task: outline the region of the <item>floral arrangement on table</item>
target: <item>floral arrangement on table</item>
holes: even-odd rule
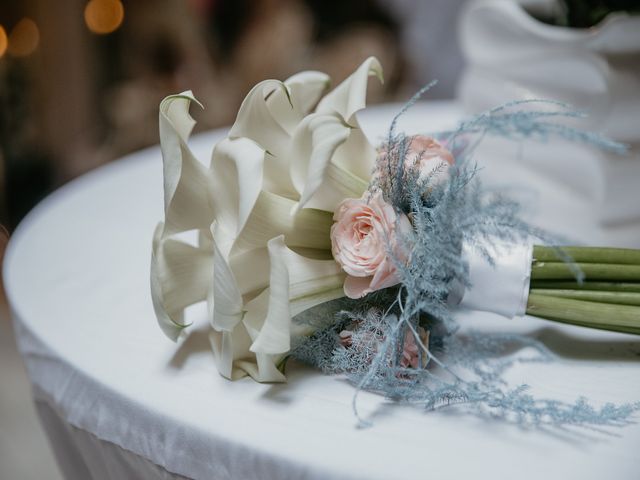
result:
[[[640,252],[634,250],[532,246],[532,238],[549,244],[549,237],[520,219],[518,203],[481,187],[472,155],[480,138],[492,134],[515,139],[559,136],[618,151],[624,147],[595,134],[583,132],[552,120],[579,115],[554,102],[520,102],[499,107],[459,124],[456,129],[431,136],[408,136],[396,130],[396,117],[383,144],[376,149],[361,131],[356,113],[365,107],[367,83],[372,76],[382,81],[382,69],[376,58],[369,58],[348,78],[326,94],[330,79],[321,72],[301,72],[285,81],[265,80],[249,92],[227,137],[215,144],[209,169],[195,159],[187,144],[194,122],[187,111],[195,99],[189,91],[165,98],[160,107],[160,136],[164,164],[165,220],[154,231],[150,286],[157,319],[165,335],[176,341],[188,327],[183,318],[185,307],[206,300],[211,328],[211,342],[219,372],[230,380],[249,375],[258,382],[285,382],[285,362],[290,358],[306,361],[328,373],[345,375],[358,388],[381,393],[395,399],[432,407],[460,401],[516,413],[519,418],[537,422],[610,423],[624,421],[639,405],[608,405],[596,411],[582,399],[573,404],[532,398],[522,387],[506,391],[500,375],[511,363],[497,355],[515,345],[534,347],[537,362],[550,356],[542,344],[526,337],[473,333],[460,338],[453,315],[459,306],[495,312],[510,318],[528,313],[563,322],[640,334]],[[196,245],[185,240],[181,234],[191,230],[199,232]],[[475,377],[463,379],[464,368]],[[409,108],[428,86],[405,106]]]

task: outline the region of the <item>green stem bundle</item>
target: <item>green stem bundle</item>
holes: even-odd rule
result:
[[[613,331],[640,334],[640,250],[591,247],[562,247],[563,253],[571,257],[575,263],[570,266],[558,256],[558,248],[534,246],[530,291],[527,309],[528,314],[560,322]],[[576,266],[584,275],[584,281],[580,282],[576,281]]]

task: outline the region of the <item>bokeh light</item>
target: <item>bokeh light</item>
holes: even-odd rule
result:
[[[0,58],[3,56],[7,49],[8,45],[8,41],[6,32],[3,26],[1,24],[0,27]]]
[[[13,28],[8,38],[8,50],[9,54],[15,57],[25,57],[32,54],[38,47],[40,36],[39,30],[35,22],[29,18],[23,18]]]
[[[120,0],[90,0],[85,9],[84,14],[86,25],[93,33],[102,34],[107,34],[116,30],[121,24],[124,18],[124,8]]]

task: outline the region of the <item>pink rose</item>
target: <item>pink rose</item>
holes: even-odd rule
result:
[[[449,150],[433,138],[421,135],[417,135],[411,139],[405,159],[405,168],[411,168],[416,167],[419,171],[420,179],[423,180],[431,176],[429,182],[431,186],[438,184],[448,179],[448,173],[449,167],[455,163],[454,157]]]
[[[389,248],[400,260],[406,256],[397,235],[407,234],[412,231],[412,226],[406,215],[396,212],[393,207],[384,200],[380,192],[375,192],[367,202],[364,198],[358,199],[346,199],[339,206],[334,215],[334,223],[331,228],[332,251],[334,258],[348,275],[344,284],[345,295],[350,298],[360,298],[371,292],[389,287],[400,282],[393,261],[389,256]]]
[[[355,322],[339,333],[338,342],[343,348],[356,348],[370,352],[372,360],[379,347],[384,341],[384,335],[367,334],[359,336],[359,340],[354,346],[354,333],[358,331],[360,327],[360,322]],[[421,347],[417,341],[413,332],[407,328],[404,335],[400,360],[400,367],[417,369],[420,368],[426,368],[429,358],[426,352],[421,351]],[[421,327],[417,327],[417,333],[422,344],[428,348],[429,340],[429,332]]]
[[[432,187],[448,179],[449,173],[449,167],[455,163],[454,155],[445,147],[436,140],[431,137],[420,135],[411,137],[404,159],[404,168],[408,170],[417,169],[421,180],[429,179],[428,184]],[[387,175],[389,168],[386,157],[387,151],[383,149],[379,151],[378,157],[377,168],[372,178],[384,181]],[[392,170],[396,168],[392,165]]]
[[[428,358],[425,352],[420,353],[420,348],[412,331],[408,329],[405,332],[402,355],[400,361],[400,365],[404,368],[418,368],[420,367],[425,368],[427,364]],[[418,326],[417,332],[423,345],[428,347],[429,337],[429,332]],[[422,357],[422,362],[419,361]]]

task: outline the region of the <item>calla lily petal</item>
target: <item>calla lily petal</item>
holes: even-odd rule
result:
[[[370,179],[374,168],[377,155],[376,149],[372,146],[362,131],[356,118],[352,119],[352,128],[348,139],[336,151],[332,159],[332,163],[338,167],[356,177],[368,185]],[[358,197],[349,197],[352,198],[360,198]]]
[[[163,332],[174,341],[178,339],[182,330],[188,325],[183,324],[183,310],[188,306],[206,299],[210,283],[210,274],[212,267],[212,257],[210,252],[206,249],[195,247],[174,239],[163,239],[162,234],[164,227],[161,222],[155,230],[152,249],[151,268],[151,287],[152,301],[158,322]]]
[[[296,300],[302,300],[307,309],[317,304],[307,298],[318,293],[341,289],[344,281],[344,275],[334,260],[325,261],[306,258],[294,252],[285,246],[284,236],[280,236],[268,241],[269,258],[271,263],[269,287],[255,299],[246,305],[247,313],[243,323],[261,332],[251,346],[251,351],[272,354],[286,353],[290,348],[291,328],[291,317],[296,313],[300,313],[302,304],[293,307]],[[340,290],[334,299],[344,295]],[[294,314],[291,310],[292,306],[296,311]]]
[[[270,274],[270,265],[268,251],[266,247],[262,247],[247,251],[230,257],[229,261],[229,265],[236,279],[239,290],[245,302],[253,298],[268,286]]]
[[[326,166],[323,182],[315,193],[303,206],[306,209],[312,208],[329,212],[334,212],[339,203],[338,198],[352,198],[360,196],[366,191],[368,184],[361,178],[353,174],[347,170],[341,168],[333,162]]]
[[[243,228],[254,206],[262,188],[263,176],[264,151],[253,142],[245,138],[232,139],[226,138],[218,143],[214,150],[211,161],[212,183],[211,193],[216,214],[215,215],[219,227],[237,236]]]
[[[346,121],[352,125],[352,118],[356,112],[366,107],[366,96],[368,80],[368,76],[376,76],[383,84],[383,78],[382,67],[379,61],[374,57],[368,57],[357,70],[323,98],[318,105],[316,112],[321,113],[329,113],[336,112]]]
[[[216,359],[216,363],[219,373],[223,376],[230,379],[235,380],[246,376],[248,372],[238,364],[243,360],[247,358],[247,354],[251,339],[243,325],[239,324],[231,331],[216,332],[215,330],[210,333],[210,342]]]
[[[321,249],[331,249],[329,231],[333,221],[330,212],[308,209],[293,214],[296,202],[269,192],[262,191],[255,204],[252,212],[234,246],[233,253],[238,253],[256,248],[264,247],[270,239],[280,234],[284,234],[288,245],[294,247]]]
[[[287,86],[282,82],[275,80],[266,80],[255,86],[246,97],[241,106],[235,122],[229,133],[229,138],[234,139],[244,137],[253,141],[265,151],[264,164],[264,180],[270,191],[289,197],[295,194],[290,178],[285,156],[289,140],[289,135],[272,114],[271,109],[281,111],[294,109]],[[271,99],[271,105],[267,106],[267,98]],[[274,96],[277,91],[283,93]]]
[[[288,135],[286,131],[273,116],[267,105],[266,98],[275,91],[280,90],[285,94],[274,98],[285,104],[288,103],[290,109],[294,109],[289,99],[289,91],[283,82],[276,80],[265,80],[253,87],[242,103],[235,122],[227,135],[232,139],[243,137],[251,139],[264,149],[277,156],[285,152],[288,141]]]
[[[216,228],[216,223],[213,223],[211,229],[213,236],[214,255],[213,258],[213,314],[210,319],[213,328],[219,331],[229,331],[233,330],[235,326],[241,322],[243,315],[243,300],[235,276],[228,263],[228,256],[219,246],[218,238],[225,235],[222,231]]]
[[[273,355],[262,353],[256,353],[249,351],[251,343],[259,334],[259,329],[252,328],[246,321],[237,325],[233,331],[213,332],[210,337],[219,371],[224,376],[234,380],[248,375],[258,382],[286,382],[284,375],[278,370],[277,365],[282,359],[283,355]],[[262,308],[266,311],[268,303],[268,296]]]
[[[291,177],[295,188],[301,196],[298,208],[302,208],[317,190],[321,184],[325,175],[325,171],[333,155],[338,147],[348,139],[351,129],[337,116],[333,114],[311,114],[302,121],[294,133],[289,154],[290,159]]]
[[[188,138],[195,122],[190,116],[188,111],[191,101],[197,101],[189,90],[181,94],[170,96],[164,99],[160,106],[159,124],[164,173],[165,233],[167,235],[196,228],[207,228],[214,213],[209,202],[210,178],[205,167],[193,155],[187,144]]]
[[[366,190],[370,173],[375,157],[375,150],[371,159],[371,166],[367,174],[360,177],[351,173],[346,163],[350,160],[344,157],[353,151],[356,145],[361,145],[361,140],[356,131],[349,126],[336,114],[310,114],[299,126],[294,135],[289,155],[292,159],[291,163],[291,175],[294,185],[301,195],[297,210],[307,207],[329,211],[333,211],[343,198],[357,198]],[[341,162],[332,161],[346,145],[348,151],[340,155]],[[366,148],[363,153],[368,156]]]
[[[306,71],[294,75],[284,82],[288,90],[288,93],[282,89],[274,90],[271,95],[267,98],[267,105],[272,115],[289,134],[292,135],[296,127],[317,103],[321,96],[328,88],[330,81],[329,76],[321,72],[313,71]],[[289,98],[290,105],[286,100],[287,93]]]
[[[255,354],[255,362],[244,360],[240,360],[236,362],[237,367],[243,370],[243,373],[251,376],[256,381],[264,383],[281,383],[286,382],[286,378],[283,373],[278,370],[277,365],[281,360],[283,356],[279,356],[264,354]]]
[[[249,350],[256,352],[273,354],[284,353],[290,349],[290,328],[291,316],[289,308],[289,273],[284,255],[285,246],[283,235],[269,241],[268,246],[270,264],[270,276],[269,287],[258,297],[246,305],[247,312],[244,324],[256,326],[260,324],[259,333]]]

